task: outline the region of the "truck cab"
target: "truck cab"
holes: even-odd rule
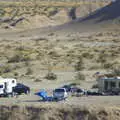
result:
[[[57,88],[59,89],[55,89],[53,92],[53,96],[56,100],[60,100],[65,99],[68,97],[68,94],[65,88]]]

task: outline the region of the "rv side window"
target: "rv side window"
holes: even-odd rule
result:
[[[115,88],[116,87],[116,83],[115,82],[111,82],[111,88]]]
[[[12,83],[15,83],[14,79],[13,81],[12,79]]]
[[[119,83],[119,89],[120,87],[120,81]]]
[[[0,88],[3,88],[3,85],[0,85]]]

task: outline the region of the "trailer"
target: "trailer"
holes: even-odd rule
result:
[[[12,78],[2,78],[1,76],[0,81],[0,96],[14,96],[13,88],[17,85],[16,79]]]

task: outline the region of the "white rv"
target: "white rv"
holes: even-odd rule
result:
[[[0,78],[0,96],[6,96],[13,95],[13,88],[17,85],[16,80],[17,79],[9,78]]]

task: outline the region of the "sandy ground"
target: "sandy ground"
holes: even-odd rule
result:
[[[18,104],[29,105],[49,104],[51,105],[56,104],[65,105],[63,104],[76,105],[85,105],[89,106],[93,105],[98,106],[110,106],[108,107],[115,106],[120,106],[119,99],[120,101],[120,96],[101,96],[75,97],[71,97],[71,96],[65,101],[60,102],[56,103],[50,102],[52,103],[45,103],[38,101],[41,99],[33,94],[41,89],[45,89],[49,91],[52,91],[52,89],[59,87],[65,84],[71,83],[71,80],[72,82],[74,76],[74,72],[72,71],[55,71],[55,72],[58,76],[59,80],[54,82],[50,81],[34,82],[35,81],[30,78],[30,81],[28,76],[27,80],[23,79],[22,78],[17,81],[19,81],[31,87],[31,91],[30,95],[22,95],[17,98],[0,98],[0,104]],[[30,39],[34,39],[39,38],[42,36],[48,35],[48,34],[52,32],[49,29],[45,28],[46,33],[42,34],[44,30],[45,29],[38,29],[23,31],[15,30],[13,29],[12,31],[8,30],[8,31],[1,30],[0,34],[1,38],[0,39],[2,40],[4,39],[9,41],[14,40],[16,41],[21,40],[24,44],[24,41],[29,41]],[[63,35],[64,32],[61,32],[61,33],[56,31],[55,35],[53,36],[47,36],[48,39],[53,39],[53,41],[57,39],[60,39],[62,44],[68,43],[63,40],[65,39],[68,41],[75,37],[77,36],[79,38],[84,38],[95,33],[96,27],[91,31],[89,26],[89,29],[84,28],[81,32],[75,34],[75,33],[70,35],[70,33]],[[90,89],[93,84],[94,82],[95,84],[95,79],[92,78],[92,76],[95,72],[95,70],[93,71],[88,71],[84,72],[87,74],[91,74],[91,79],[89,75],[89,78],[87,81],[83,82],[81,82],[81,87],[86,89]],[[93,42],[91,43],[90,41],[84,42],[86,41],[81,41],[83,44],[90,47],[90,46],[94,47],[95,46],[107,46],[112,45],[114,44],[108,41],[108,43],[100,42]],[[101,29],[100,29],[96,31],[101,31]],[[69,43],[71,44],[75,43],[73,42]],[[24,35],[24,37],[20,37],[23,35]],[[61,34],[59,36],[58,32],[59,33]],[[83,31],[86,30],[87,32]],[[39,72],[42,73],[43,71]],[[118,45],[119,46],[117,43],[116,46]],[[102,39],[104,39],[103,37]]]

